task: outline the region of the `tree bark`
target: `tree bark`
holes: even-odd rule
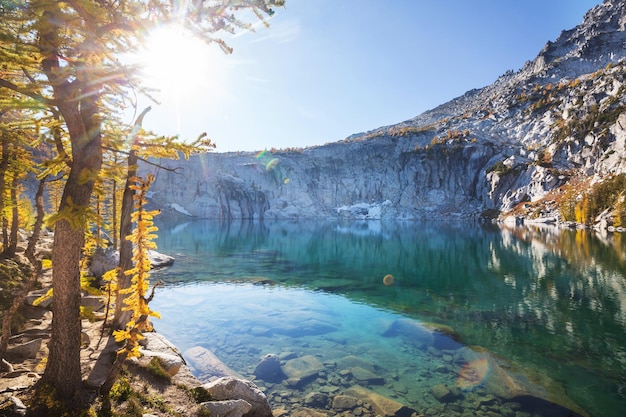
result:
[[[132,311],[124,311],[126,295],[120,293],[120,290],[129,288],[133,279],[124,272],[134,267],[133,262],[132,243],[126,238],[132,234],[132,224],[131,220],[134,203],[134,198],[135,191],[130,187],[133,183],[132,178],[137,175],[138,156],[134,146],[137,141],[137,133],[141,127],[143,119],[147,113],[152,109],[148,106],[136,119],[133,130],[131,134],[132,144],[128,155],[127,166],[127,176],[123,194],[120,218],[120,245],[119,249],[120,257],[118,274],[117,279],[117,289],[113,327],[117,329],[125,329],[128,322],[132,315]]]
[[[17,188],[19,184],[19,178],[17,174],[18,173],[14,173],[11,186],[10,193],[10,198],[12,210],[12,217],[10,229],[9,239],[9,243],[5,251],[5,255],[11,258],[15,256],[17,250],[19,222],[19,216],[18,201]]]
[[[7,249],[8,243],[7,219],[4,215],[4,210],[5,204],[4,197],[6,193],[6,177],[8,173],[9,159],[9,140],[3,131],[1,142],[0,174],[0,213],[2,232],[2,238],[3,252]]]
[[[125,305],[124,301],[127,296],[119,290],[129,288],[131,283],[132,278],[124,273],[133,267],[132,242],[126,238],[132,234],[132,225],[131,218],[133,207],[133,202],[134,190],[130,188],[132,177],[136,176],[138,159],[135,149],[131,149],[128,158],[128,169],[127,178],[123,194],[120,222],[120,247],[119,251],[120,255],[119,268],[117,279],[117,289],[113,327],[117,329],[124,329],[128,321],[132,315],[132,311],[124,310]]]
[[[38,386],[41,394],[45,395],[47,389],[54,388],[54,399],[62,403],[62,408],[69,410],[83,408],[87,403],[86,389],[82,383],[80,358],[81,334],[80,303],[81,299],[80,278],[80,259],[84,243],[84,230],[86,226],[85,211],[89,206],[96,178],[102,166],[102,142],[100,120],[98,111],[101,83],[89,74],[87,64],[91,58],[87,55],[84,62],[75,64],[75,79],[68,78],[67,71],[62,71],[59,58],[62,41],[58,35],[63,26],[57,26],[53,22],[63,22],[65,17],[58,2],[45,2],[39,37],[39,47],[43,56],[42,67],[54,92],[55,102],[65,122],[72,147],[72,157],[69,174],[63,193],[59,210],[60,216],[55,225],[52,259],[53,269],[53,319],[47,366]],[[97,36],[95,29],[84,42],[86,54],[92,36]]]
[[[28,294],[33,289],[41,271],[41,261],[35,257],[35,251],[36,245],[39,239],[45,213],[43,206],[43,195],[45,184],[45,178],[40,180],[35,199],[37,215],[33,229],[25,254],[32,267],[32,271],[30,276],[14,299],[9,309],[4,314],[2,325],[2,333],[0,339],[0,359],[5,356],[11,334],[11,324],[14,316],[22,305]]]

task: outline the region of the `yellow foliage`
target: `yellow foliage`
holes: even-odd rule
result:
[[[71,198],[67,198],[67,205],[62,209],[48,218],[48,225],[53,228],[54,224],[61,220],[66,220],[73,229],[84,229],[88,215],[91,210],[88,206],[82,206],[75,204]]]
[[[134,184],[131,188],[135,190],[134,201],[135,210],[130,217],[135,224],[135,230],[126,238],[133,243],[133,259],[135,266],[123,273],[132,277],[130,287],[119,291],[130,296],[124,299],[125,305],[124,310],[132,312],[132,317],[128,322],[125,329],[114,332],[115,341],[125,341],[124,347],[117,353],[124,353],[129,357],[139,356],[139,342],[143,337],[140,332],[153,330],[147,317],[161,318],[159,314],[151,310],[148,305],[153,295],[148,296],[150,285],[149,281],[151,264],[148,254],[149,250],[156,248],[156,244],[151,240],[157,237],[153,232],[157,230],[151,221],[158,211],[145,211],[143,206],[147,203],[146,194],[151,184],[154,180],[154,176],[148,176],[145,180],[137,177],[133,178]]]
[[[48,300],[52,298],[53,294],[53,288],[50,288],[45,294],[39,297],[33,301],[33,306],[37,306],[41,304],[43,302]]]

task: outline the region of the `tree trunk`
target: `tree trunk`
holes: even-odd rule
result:
[[[85,405],[86,391],[82,383],[81,366],[80,362],[81,332],[80,303],[81,299],[80,276],[80,259],[84,243],[84,217],[78,227],[67,219],[61,218],[55,225],[52,259],[53,271],[53,300],[52,307],[53,315],[51,339],[48,346],[50,351],[46,369],[40,382],[42,386],[48,385],[55,388],[55,398],[63,402],[69,409]],[[94,181],[81,181],[81,177],[87,172],[99,171],[102,156],[99,136],[87,142],[89,146],[73,148],[73,164],[64,191],[60,209],[62,213],[72,207],[75,207],[67,212],[72,216],[85,217],[81,211],[88,207],[94,185]]]
[[[53,310],[52,332],[49,344],[49,355],[46,369],[38,385],[38,397],[43,399],[49,389],[54,388],[53,400],[62,403],[57,412],[61,414],[67,410],[84,408],[87,404],[86,389],[82,383],[80,358],[81,334],[80,303],[81,299],[80,276],[80,259],[84,243],[84,232],[86,225],[85,211],[89,206],[95,181],[101,169],[103,156],[100,118],[98,112],[101,82],[92,77],[84,63],[75,63],[76,78],[72,80],[66,71],[60,71],[61,41],[59,33],[63,28],[49,22],[63,22],[65,17],[58,2],[45,2],[43,8],[41,30],[39,34],[39,47],[42,53],[42,67],[54,92],[56,103],[66,125],[72,148],[72,156],[69,174],[64,190],[55,227],[52,258],[53,270]],[[85,50],[89,54],[88,45],[92,39],[84,40]],[[91,61],[87,55],[85,62]]]
[[[10,194],[10,199],[12,210],[12,218],[11,222],[9,239],[9,243],[5,250],[5,254],[8,258],[12,258],[16,255],[18,239],[19,219],[18,199],[17,192],[17,188],[19,185],[19,178],[17,174],[18,173],[14,173],[11,185]]]
[[[132,225],[131,218],[133,207],[133,202],[134,190],[129,187],[132,183],[131,178],[136,176],[138,159],[135,150],[131,149],[128,158],[128,169],[127,178],[123,194],[120,222],[120,255],[119,268],[117,280],[117,289],[113,327],[117,329],[124,329],[128,321],[132,315],[132,311],[124,310],[126,306],[124,302],[126,295],[122,294],[120,290],[129,288],[131,283],[132,277],[125,274],[125,272],[133,267],[133,263],[132,242],[126,238],[132,233]]]
[[[120,293],[120,290],[130,288],[132,277],[125,274],[124,272],[134,267],[133,261],[132,244],[127,238],[132,232],[132,224],[131,220],[134,202],[134,198],[135,191],[130,187],[133,183],[132,178],[137,175],[138,154],[132,145],[128,155],[127,166],[127,177],[123,194],[122,201],[120,221],[120,245],[119,249],[120,255],[119,268],[117,280],[117,289],[113,327],[117,329],[125,329],[128,322],[132,315],[132,311],[124,311],[126,295]],[[142,124],[143,119],[147,113],[152,109],[148,106],[136,119],[133,130],[131,134],[132,144],[134,145],[136,141],[136,136]]]
[[[2,238],[3,252],[5,251],[8,245],[8,240],[7,221],[4,214],[6,189],[6,178],[8,173],[9,159],[9,140],[3,131],[1,145],[0,172],[0,213],[2,232]]]
[[[43,195],[45,183],[45,178],[40,180],[35,199],[37,215],[33,229],[25,254],[32,267],[31,275],[14,299],[9,309],[4,314],[2,325],[2,333],[0,339],[0,360],[6,353],[9,339],[11,335],[11,325],[14,315],[22,305],[29,292],[33,290],[41,271],[41,261],[35,257],[35,250],[36,244],[39,239],[45,213],[43,206]]]
[[[35,195],[36,218],[33,227],[33,231],[29,239],[25,254],[27,258],[34,267],[38,266],[41,262],[41,260],[35,258],[36,247],[40,237],[45,215],[43,194],[44,196],[45,186],[48,177],[46,176],[40,180],[37,191]]]

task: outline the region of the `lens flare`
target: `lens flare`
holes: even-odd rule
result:
[[[457,381],[457,385],[459,388],[467,390],[478,386],[484,381],[489,371],[490,367],[488,360],[485,358],[472,361],[465,364],[459,373]]]
[[[257,153],[255,157],[257,161],[257,165],[260,169],[262,167],[266,172],[270,172],[274,171],[272,175],[275,180],[283,183],[281,184],[288,184],[290,181],[288,174],[285,169],[283,169],[279,166],[280,162],[280,159],[276,157],[270,152],[266,150],[264,150]]]
[[[394,285],[395,280],[394,276],[390,274],[387,274],[383,279],[383,284],[386,286],[391,286],[393,283]]]
[[[268,171],[274,169],[279,162],[279,160],[278,158],[274,158],[267,163],[265,169]]]

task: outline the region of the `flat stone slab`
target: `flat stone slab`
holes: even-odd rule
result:
[[[360,384],[366,384],[381,385],[385,383],[384,378],[373,373],[367,370],[360,367],[354,367],[350,369],[352,375]]]
[[[243,377],[223,363],[217,356],[207,349],[199,346],[197,346],[184,351],[184,357],[192,368],[197,372],[198,378],[202,381],[208,381],[212,379],[230,376],[241,378]]]
[[[324,368],[323,364],[318,359],[311,355],[307,355],[305,356],[289,360],[281,367],[282,371],[286,376],[289,384],[294,386],[298,386],[317,376]]]
[[[370,404],[375,412],[382,417],[411,417],[415,411],[408,407],[398,402],[383,396],[365,388],[360,386],[355,386],[345,391],[344,395],[354,397]]]
[[[341,370],[344,369],[349,370],[357,367],[366,370],[370,372],[374,372],[376,367],[374,363],[353,355],[349,355],[341,358],[337,360],[337,368]]]

